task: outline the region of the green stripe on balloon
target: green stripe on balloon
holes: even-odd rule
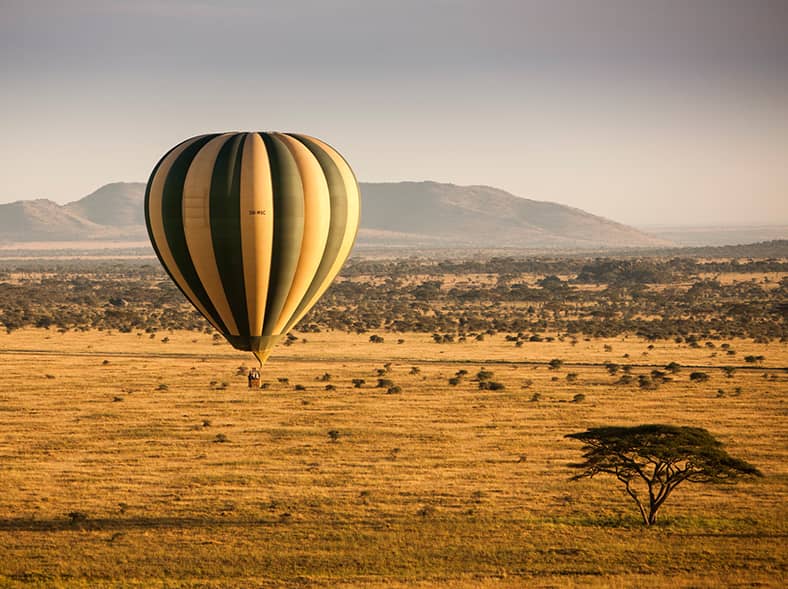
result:
[[[248,312],[245,292],[240,221],[240,181],[243,134],[237,134],[224,144],[218,153],[211,180],[209,203],[211,232],[215,258],[224,291],[241,337],[249,337]]]
[[[219,314],[207,294],[197,274],[189,253],[183,227],[182,207],[183,187],[189,166],[200,149],[212,139],[218,136],[217,134],[208,135],[186,148],[173,164],[165,180],[162,201],[162,216],[167,242],[174,258],[177,266],[189,286],[202,305],[224,332],[228,331]]]
[[[303,186],[295,160],[285,145],[279,140],[267,133],[260,133],[266,146],[271,166],[273,193],[273,207],[274,223],[272,259],[267,302],[262,335],[266,336],[273,335],[273,328],[280,316],[290,290],[297,267],[303,237],[304,219],[304,203]]]
[[[306,137],[295,134],[287,134],[302,143],[314,155],[322,169],[327,181],[331,206],[331,214],[328,238],[322,259],[308,290],[293,315],[293,322],[304,312],[306,306],[326,279],[342,243],[347,227],[347,193],[344,181],[336,165],[323,148]],[[286,331],[294,326],[291,321],[287,326]]]

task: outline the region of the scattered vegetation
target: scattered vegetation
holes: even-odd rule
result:
[[[295,329],[303,333],[329,329],[358,333],[372,331],[429,333],[440,344],[484,340],[485,335],[507,332],[517,345],[546,340],[545,331],[589,337],[610,337],[632,332],[652,340],[673,339],[692,347],[715,345],[712,339],[751,338],[761,341],[786,340],[786,326],[780,305],[788,296],[788,279],[775,284],[751,281],[723,282],[708,276],[724,273],[788,272],[788,263],[783,259],[621,258],[587,259],[566,256],[562,258],[494,258],[466,261],[399,260],[393,261],[352,260],[321,300]],[[111,329],[127,333],[135,331],[151,334],[172,330],[213,331],[203,318],[189,305],[156,263],[135,261],[98,263],[75,260],[51,262],[31,260],[0,264],[0,323],[8,332],[28,326],[66,330]],[[371,343],[383,343],[384,336],[377,333],[368,336]],[[497,275],[494,281],[477,281],[479,275]],[[285,342],[291,344],[298,339],[290,333]],[[747,362],[760,362],[756,354]],[[725,354],[736,353],[727,346]],[[534,281],[525,276],[542,276]]]

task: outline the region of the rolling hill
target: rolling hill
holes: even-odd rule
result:
[[[432,182],[399,182],[395,183],[361,183],[362,199],[362,218],[358,241],[360,246],[435,247],[588,248],[653,247],[666,246],[668,242],[633,228],[568,206],[518,197],[502,190],[486,186],[462,186]],[[79,200],[62,206],[47,200],[20,201],[0,205],[0,242],[12,243],[17,242],[115,240],[138,240],[146,238],[143,213],[144,183],[112,183]]]

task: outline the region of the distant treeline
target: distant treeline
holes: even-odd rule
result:
[[[340,278],[295,329],[306,333],[330,329],[352,332],[425,332],[443,344],[503,332],[519,345],[547,337],[593,337],[635,333],[650,339],[680,338],[691,343],[701,339],[748,337],[761,341],[786,340],[786,302],[788,298],[788,279],[771,278],[764,273],[788,275],[786,259],[726,259],[706,260],[687,257],[529,258],[502,257],[485,260],[443,260],[406,259],[386,261],[356,259],[347,264]],[[65,330],[110,329],[125,332],[153,332],[177,329],[212,331],[207,323],[187,302],[155,261],[25,260],[0,264],[0,325],[9,331],[28,326]],[[719,274],[737,272],[742,277],[734,283],[719,281]]]

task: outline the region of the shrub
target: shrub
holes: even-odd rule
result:
[[[361,388],[363,384],[364,385],[366,381],[364,379],[356,378],[351,381],[355,389],[356,388]]]
[[[88,516],[86,513],[78,511],[69,512],[68,516],[71,524],[76,524],[84,522],[88,520]]]
[[[329,438],[332,442],[336,442],[339,438],[341,433],[337,430],[333,429],[327,432],[327,434]]]
[[[653,390],[657,389],[657,383],[652,380],[649,376],[645,375],[638,375],[638,384],[641,389],[648,390]]]
[[[387,394],[398,394],[402,392],[401,386],[395,385],[394,386],[390,386],[387,390]]]
[[[394,386],[394,385],[393,381],[389,379],[379,378],[377,382],[377,388],[385,388]]]
[[[493,372],[482,369],[477,373],[476,378],[477,380],[481,382],[486,381],[493,377]]]
[[[562,367],[563,363],[563,360],[555,358],[548,363],[549,368],[552,370],[556,370]]]
[[[709,380],[708,373],[697,371],[691,373],[689,377],[691,381],[696,382],[704,382]]]
[[[584,401],[586,397],[583,393],[579,393],[575,394],[572,400],[573,403],[578,403]]]

